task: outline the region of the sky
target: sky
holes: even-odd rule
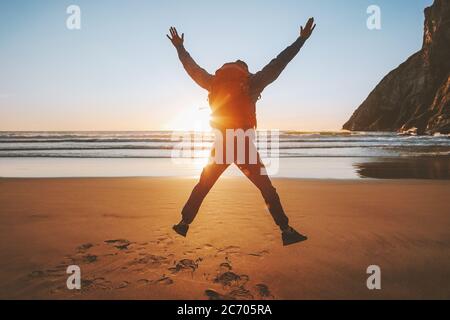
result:
[[[317,26],[312,36],[278,79],[264,91],[257,105],[258,126],[262,129],[303,130],[338,130],[384,76],[422,47],[423,9],[432,4],[432,0],[303,0],[194,0],[188,1],[156,0],[152,1],[86,0],[19,0],[0,2],[0,131],[141,130],[206,129],[208,118],[207,92],[196,85],[185,73],[170,42],[165,36],[170,25],[185,33],[185,46],[197,62],[211,73],[226,62],[241,59],[247,62],[251,72],[257,72],[298,37],[300,26],[311,16],[315,17]],[[71,30],[66,27],[66,8],[77,4],[81,10],[81,30]],[[369,5],[378,5],[381,10],[381,30],[368,30],[366,23],[369,15],[366,11]]]

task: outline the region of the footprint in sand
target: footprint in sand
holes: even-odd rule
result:
[[[252,253],[248,253],[248,255],[253,256],[259,257],[263,257],[265,255],[269,254],[269,251],[267,250],[264,250],[260,251]]]
[[[210,290],[204,293],[211,299],[250,299],[259,295],[257,289],[252,292],[246,288],[249,276],[233,272],[233,266],[227,254],[241,251],[240,247],[234,246],[229,246],[219,249],[210,244],[199,246],[194,249],[188,247],[184,248],[186,254],[189,254],[191,259],[181,257],[168,252],[164,253],[162,249],[156,254],[152,254],[147,251],[150,247],[143,247],[148,244],[153,248],[156,241],[140,242],[132,242],[126,239],[117,238],[105,240],[100,243],[81,243],[72,254],[66,256],[64,260],[54,267],[48,269],[36,270],[27,275],[35,281],[45,281],[52,280],[56,277],[64,279],[56,286],[52,284],[50,290],[65,290],[65,281],[67,277],[65,272],[68,265],[72,264],[83,265],[90,265],[82,278],[82,290],[116,290],[128,288],[134,285],[138,286],[161,285],[165,286],[174,284],[175,277],[184,277],[184,272],[189,273],[194,277],[194,273],[198,271],[200,265],[203,261],[203,257],[196,256],[192,257],[198,249],[215,249],[205,257],[221,252],[224,256],[218,267],[218,271],[206,275],[208,281],[221,285],[224,289],[219,292]],[[155,278],[148,278],[142,271],[150,268],[167,270],[165,274],[161,273]],[[165,246],[173,240],[163,235],[158,238],[160,245]],[[98,278],[99,274],[108,278],[109,273],[113,274],[118,270],[116,280],[112,282],[103,278]],[[258,296],[269,295],[262,293]],[[143,250],[134,250],[139,248]]]
[[[119,285],[114,288],[117,289],[122,289],[128,287],[129,283],[128,281],[122,281]]]
[[[162,275],[161,278],[155,280],[141,279],[140,279],[137,281],[138,285],[144,286],[149,285],[159,285],[157,284],[164,285],[170,285],[174,283],[174,282],[171,278],[164,275]]]
[[[82,290],[87,290],[100,289],[104,290],[111,289],[111,281],[109,281],[102,277],[98,277],[100,278],[86,279],[82,279],[81,282],[81,286]]]
[[[178,273],[182,271],[190,271],[193,273],[197,270],[198,266],[199,259],[196,260],[198,261],[194,261],[190,259],[183,259],[179,261],[178,262],[174,261],[174,267],[170,267],[169,270],[170,271],[173,273]]]
[[[239,286],[239,287],[234,289],[227,294],[235,299],[238,299],[243,300],[241,299],[250,300],[254,299],[254,297],[248,289],[247,289],[243,286]]]
[[[232,271],[233,270],[231,260],[226,257],[226,260],[219,265],[219,271],[217,275],[213,280],[213,283],[220,284],[225,292],[221,293],[211,289],[205,290],[205,295],[211,300],[253,300],[256,296],[260,299],[269,299],[274,297],[270,291],[268,286],[262,283],[259,283],[254,286],[254,290],[250,290],[247,286],[250,280],[249,276],[245,274],[238,274]]]
[[[84,252],[89,249],[93,247],[94,245],[91,243],[86,243],[84,244],[83,244],[78,247],[77,248],[78,251],[80,252]]]
[[[255,287],[259,296],[259,297],[264,298],[274,298],[274,297],[270,291],[268,286],[264,284],[260,283],[255,286]]]
[[[89,254],[84,254],[86,253],[81,251],[71,256],[67,256],[64,258],[68,260],[62,263],[67,267],[69,265],[73,264],[77,265],[84,264],[88,264],[93,263],[98,261],[98,257],[97,255]]]
[[[106,240],[104,241],[105,243],[114,245],[114,247],[120,250],[128,250],[128,247],[133,243],[125,239],[114,239],[112,240]]]
[[[207,289],[206,291],[205,289],[205,294],[208,298],[209,296],[209,300],[229,300],[233,299],[233,298],[226,295],[221,294],[216,291],[211,289]]]
[[[234,288],[233,290],[226,294],[222,294],[214,290],[210,289],[205,290],[205,295],[210,298],[208,299],[211,300],[250,300],[254,299],[254,297],[249,290],[248,291],[245,287],[241,286],[241,287]]]
[[[108,244],[115,244],[119,243],[120,244],[129,243],[131,242],[125,239],[112,239],[110,240],[105,240],[104,242]]]
[[[31,272],[28,276],[30,278],[35,278],[54,277],[58,277],[65,276],[66,274],[66,266],[64,265],[59,265],[51,269],[41,270],[35,270]]]
[[[97,256],[95,255],[88,254],[82,257],[82,261],[85,263],[93,263],[97,261]]]
[[[156,284],[169,285],[173,284],[174,282],[170,277],[163,275],[162,277],[156,280],[151,281],[152,284]]]
[[[239,254],[241,253],[241,248],[237,246],[229,246],[222,248],[218,248],[217,251],[216,256],[220,254],[224,254],[228,256],[228,255]]]
[[[49,276],[56,277],[65,276],[66,274],[66,267],[60,268],[56,267],[55,269],[49,269],[45,270],[46,275]]]
[[[244,285],[248,282],[249,278],[247,275],[239,275],[231,271],[227,271],[223,273],[220,273],[214,280],[215,283],[220,283],[223,287],[230,286],[236,287]]]
[[[150,280],[146,279],[141,279],[137,280],[137,283],[140,285],[146,285],[150,283]]]
[[[221,272],[225,272],[233,270],[232,269],[231,263],[227,262],[222,262],[224,263],[221,263],[219,267],[220,267]]]

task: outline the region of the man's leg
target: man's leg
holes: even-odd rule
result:
[[[282,241],[285,246],[300,242],[307,240],[307,237],[297,232],[296,230],[289,226],[289,220],[284,211],[281,204],[280,199],[268,176],[265,174],[261,174],[261,169],[265,169],[258,153],[257,160],[257,164],[251,164],[237,165],[240,169],[253,183],[261,191],[269,211],[282,232]]]
[[[228,168],[229,164],[217,164],[213,161],[205,167],[202,172],[200,179],[198,183],[194,188],[189,198],[182,211],[182,222],[186,224],[190,224],[194,219],[204,199],[215,183],[223,172]]]
[[[264,199],[268,209],[275,222],[280,228],[282,231],[289,227],[289,220],[284,211],[278,194],[276,190],[273,186],[267,174],[261,174],[262,170],[265,172],[265,168],[258,153],[257,158],[257,164],[239,164],[238,167],[260,191]]]

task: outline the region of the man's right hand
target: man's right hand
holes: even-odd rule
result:
[[[306,40],[310,37],[314,30],[316,26],[314,22],[314,18],[310,18],[307,22],[304,29],[302,25],[300,32],[300,36],[305,40]]]
[[[184,41],[184,32],[181,36],[181,37],[179,36],[177,31],[175,27],[170,27],[170,32],[171,36],[167,35],[166,35],[167,37],[172,43],[175,47],[179,47],[183,45]]]

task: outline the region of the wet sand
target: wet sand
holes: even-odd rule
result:
[[[0,157],[0,178],[67,178],[78,177],[82,178],[103,177],[197,177],[208,160],[205,158],[190,159],[148,158],[53,158],[25,157],[21,158],[11,157]],[[316,157],[284,158],[270,160],[266,165],[273,165],[276,173],[273,177],[280,178],[311,179],[336,179],[351,180],[363,178],[392,179],[419,179],[450,180],[450,156],[418,157],[396,157],[392,158],[378,157],[345,157]],[[242,173],[233,165],[223,175],[239,177]]]
[[[274,181],[293,226],[310,238],[306,241],[289,247],[282,247],[280,236],[257,190],[245,178],[226,177],[219,181],[207,198],[185,240],[172,232],[171,225],[179,220],[179,212],[195,183],[195,179],[167,178],[0,179],[0,298],[5,299],[246,299],[409,299],[450,298],[450,181],[388,180],[351,181],[280,179]],[[69,291],[66,286],[66,267],[74,264],[81,267],[82,290]],[[366,286],[366,268],[370,265],[381,266],[382,290],[369,291]]]

